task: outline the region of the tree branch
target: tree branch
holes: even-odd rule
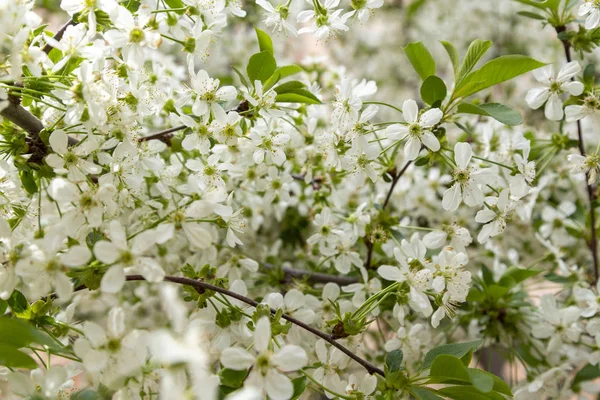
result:
[[[286,278],[296,278],[305,279],[309,282],[316,283],[328,283],[330,282],[335,283],[341,286],[345,286],[359,282],[358,278],[349,276],[344,276],[334,275],[286,267],[281,268],[284,273]],[[262,265],[268,269],[275,269],[278,267],[268,263]]]
[[[163,130],[148,136],[138,138],[138,142],[142,142],[156,139],[165,142],[169,140],[172,135],[169,135],[172,133],[187,128],[186,124],[179,126]]]
[[[589,204],[590,202],[590,214],[591,236],[589,241],[587,241],[587,245],[592,255],[594,274],[594,279],[591,285],[595,285],[598,281],[600,277],[598,254],[597,243],[598,245],[596,230],[596,219],[594,203],[596,198],[593,186],[587,182],[589,182],[589,171],[586,175],[586,188]],[[581,121],[577,119],[578,148],[581,155],[585,157],[585,147],[582,130]],[[571,46],[569,40],[560,39],[563,45],[567,62],[571,62],[572,58],[570,52]],[[555,28],[558,36],[559,35],[567,30],[565,26],[560,26]],[[574,80],[574,76],[570,79]]]
[[[68,26],[73,25],[74,25],[74,21],[70,18],[55,34],[53,37],[54,40],[59,41],[61,40]],[[54,48],[49,44],[47,44],[43,47],[42,51],[43,51],[47,54]]]
[[[347,348],[333,339],[330,335],[308,325],[297,319],[286,314],[282,314],[282,318],[321,338],[329,343],[357,362],[367,370],[370,375],[376,373],[384,377],[385,375],[384,371],[357,355]],[[214,291],[243,302],[253,307],[257,307],[260,304],[254,300],[223,288],[200,281],[182,277],[169,276],[165,276],[164,280],[170,282],[193,287],[197,289]],[[125,277],[127,281],[145,281],[144,277],[140,275],[129,275]],[[274,309],[269,309],[273,315],[278,311]]]
[[[408,161],[400,171],[392,176],[392,182],[390,188],[382,205],[382,211],[388,205],[396,185],[400,179],[407,170],[412,163],[412,161]],[[374,245],[368,238],[366,235],[364,239],[367,250],[367,257],[365,263],[365,268],[369,269],[371,267],[372,259],[372,254],[374,249]]]

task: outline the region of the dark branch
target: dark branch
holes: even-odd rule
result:
[[[323,339],[363,366],[370,374],[376,373],[384,377],[385,375],[384,371],[360,357],[344,346],[335,340],[329,335],[302,322],[286,314],[282,314],[282,318]],[[223,288],[200,281],[182,277],[167,276],[163,279],[166,281],[189,286],[202,290],[209,290],[220,293],[229,297],[234,298],[256,308],[260,304],[254,300]],[[127,281],[145,281],[142,275],[128,275],[126,278]],[[271,309],[271,313],[274,314],[278,311]]]
[[[341,276],[322,273],[285,267],[281,267],[287,279],[296,278],[305,279],[309,282],[314,283],[327,283],[331,282],[336,283],[341,286],[349,285],[358,282],[358,278],[349,276]],[[268,269],[276,269],[277,267],[268,263],[263,264],[263,266]]]
[[[600,277],[597,243],[598,245],[596,230],[596,221],[595,208],[594,204],[596,199],[594,188],[589,182],[589,171],[586,175],[586,188],[589,204],[590,202],[590,216],[591,234],[590,240],[586,242],[592,255],[594,274],[594,279],[592,283],[594,286]],[[576,123],[577,127],[578,141],[578,148],[581,155],[585,157],[585,146],[583,138],[582,127],[579,119]],[[560,39],[563,45],[567,62],[571,62],[572,58],[570,52],[571,46],[568,39]],[[559,26],[555,28],[558,36],[559,35],[567,30],[565,26]]]
[[[139,143],[140,142],[152,140],[159,140],[169,144],[167,141],[169,141],[172,136],[171,134],[174,132],[187,128],[186,124],[179,126],[167,129],[148,136],[138,138]]]
[[[384,202],[382,205],[382,210],[386,208],[390,200],[396,185],[400,179],[407,170],[412,163],[412,161],[408,161],[400,171],[392,173],[392,181]],[[364,239],[367,250],[367,257],[365,263],[365,268],[369,269],[371,267],[372,259],[372,254],[374,249],[374,245],[369,239],[367,235]]]
[[[74,21],[71,19],[65,23],[55,34],[53,37],[54,40],[59,41],[60,41],[64,34],[68,26],[73,25],[74,25]],[[47,55],[53,48],[50,44],[46,44],[42,49]]]

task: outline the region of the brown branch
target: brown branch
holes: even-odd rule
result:
[[[387,205],[388,205],[396,185],[400,179],[407,170],[412,163],[412,161],[408,161],[400,171],[392,174],[392,182],[387,194],[384,202],[381,209],[385,209]],[[365,263],[365,268],[369,269],[371,267],[372,259],[372,254],[374,249],[374,245],[369,239],[366,235],[364,239],[367,250],[367,257]]]
[[[343,286],[353,284],[359,281],[357,277],[333,275],[305,270],[283,267],[281,269],[287,279],[294,278],[306,279],[308,282],[315,283],[327,283],[331,282]],[[276,269],[277,267],[268,263],[264,263],[263,266],[268,269]]]
[[[385,375],[384,371],[357,355],[347,348],[333,339],[330,335],[308,325],[297,319],[286,314],[282,314],[282,318],[321,338],[329,343],[357,362],[367,370],[370,375],[376,373],[384,377]],[[200,281],[183,277],[165,276],[164,280],[170,282],[193,287],[200,290],[209,290],[217,292],[245,303],[253,307],[257,307],[260,304],[254,300],[223,288]],[[145,281],[144,277],[140,275],[129,275],[125,277],[127,281]],[[275,314],[278,310],[270,309],[271,313]]]
[[[187,128],[186,124],[181,126],[179,126],[163,130],[148,136],[138,138],[138,142],[142,142],[152,140],[159,140],[169,144],[167,141],[169,141],[172,136],[171,133]]]
[[[593,186],[589,183],[589,171],[586,174],[586,189],[588,198],[590,205],[590,214],[591,236],[589,241],[585,240],[592,255],[594,274],[594,279],[592,283],[594,286],[600,277],[597,243],[595,206],[594,205],[596,198]],[[582,130],[581,121],[577,119],[578,148],[581,155],[585,157],[585,147]],[[567,62],[571,62],[572,59],[570,51],[571,47],[570,43],[568,39],[564,40],[559,38],[563,45]],[[559,26],[555,28],[558,36],[561,32],[566,32],[566,26]]]
[[[59,41],[61,40],[66,30],[70,25],[74,25],[74,21],[70,18],[55,34],[53,37],[54,40]],[[49,44],[47,44],[43,47],[42,51],[43,51],[47,54],[54,48]]]

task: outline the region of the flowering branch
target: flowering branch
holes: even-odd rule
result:
[[[384,202],[382,206],[382,211],[387,206],[390,200],[395,187],[400,179],[407,170],[412,163],[412,161],[408,161],[402,169],[397,173],[392,173],[392,181]],[[365,262],[365,266],[368,270],[371,267],[372,257],[374,246],[372,242],[365,236],[365,243],[367,247],[367,257]]]
[[[74,21],[71,19],[69,19],[55,34],[53,37],[54,40],[59,41],[60,41],[66,30],[70,25],[74,25]],[[50,44],[46,44],[42,49],[47,55],[53,48]]]
[[[344,346],[332,338],[332,336],[308,325],[297,319],[286,314],[282,314],[282,318],[321,338],[329,343],[357,362],[367,370],[371,374],[376,373],[385,377],[384,371],[366,360],[360,357]],[[165,276],[164,280],[171,282],[194,287],[196,289],[214,291],[243,302],[253,307],[259,306],[259,303],[254,300],[223,288],[200,281],[182,277]],[[144,277],[140,275],[129,275],[125,277],[127,281],[145,281]],[[270,308],[271,314],[275,314],[277,310]]]
[[[586,189],[588,198],[590,205],[590,214],[591,236],[589,242],[587,243],[592,255],[594,275],[593,285],[600,279],[599,264],[597,246],[596,223],[595,209],[594,202],[596,197],[589,177],[590,172],[586,172]],[[581,155],[585,157],[585,146],[582,131],[581,120],[577,120],[578,148]],[[571,62],[572,59],[570,51],[571,47],[570,43],[568,39],[560,39],[563,45],[567,62]],[[566,31],[566,26],[559,26],[555,28],[558,35]],[[570,79],[574,80],[574,77]]]

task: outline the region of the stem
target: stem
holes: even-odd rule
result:
[[[363,104],[370,105],[370,104],[377,105],[381,105],[386,106],[395,110],[403,114],[402,110],[399,108],[390,104],[383,102],[373,101],[369,101],[367,102],[363,102]]]
[[[347,348],[333,339],[330,335],[308,325],[286,314],[284,314],[280,317],[321,338],[329,343],[357,362],[367,370],[369,374],[377,373],[383,377],[386,374],[381,369],[355,354]],[[164,280],[170,282],[195,287],[193,288],[204,290],[209,290],[220,293],[238,300],[254,307],[261,305],[254,300],[223,288],[200,281],[183,277],[165,276]],[[144,277],[140,275],[129,275],[125,277],[127,281],[145,281]],[[277,310],[270,308],[271,314],[275,314]]]
[[[67,28],[71,25],[75,25],[74,21],[71,19],[69,19],[55,34],[53,37],[54,40],[59,41],[61,40]],[[42,49],[47,55],[53,48],[50,44],[46,44]]]
[[[349,276],[343,276],[333,275],[305,270],[283,267],[281,268],[284,273],[286,278],[295,278],[306,279],[310,282],[315,283],[327,283],[331,282],[336,283],[341,286],[349,285],[358,282],[358,278]],[[278,267],[268,263],[264,263],[263,266],[267,269],[274,269]]]
[[[408,168],[412,163],[412,161],[408,161],[404,166],[397,174],[393,175],[393,177],[391,185],[384,202],[382,206],[382,211],[387,206],[390,200],[395,187],[402,176]],[[370,269],[372,261],[372,256],[374,245],[366,236],[364,239],[367,249],[367,257],[365,263],[365,268]]]
[[[591,236],[590,240],[587,244],[592,254],[593,267],[594,271],[594,280],[592,281],[592,285],[596,284],[600,277],[599,274],[598,263],[596,225],[595,206],[594,208],[595,195],[593,187],[589,182],[589,171],[586,175],[586,189],[588,198],[590,205],[590,214]],[[582,129],[580,119],[576,122],[578,138],[578,146],[580,154],[585,157],[585,146],[583,138]],[[569,41],[561,39],[564,49],[567,62],[571,62],[571,57],[570,50],[571,46]],[[566,31],[566,27],[563,25],[555,28],[558,36],[561,32]]]

